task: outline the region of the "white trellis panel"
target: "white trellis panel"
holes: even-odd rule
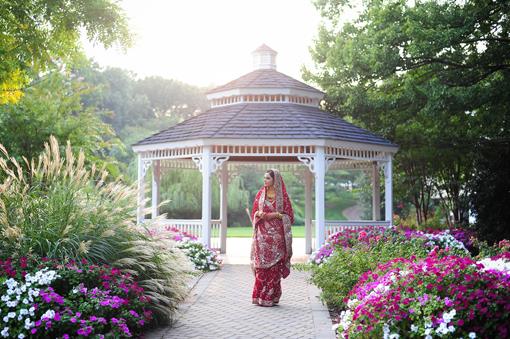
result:
[[[158,229],[162,230],[166,227],[176,227],[179,231],[188,233],[196,237],[200,240],[202,236],[202,219],[162,219],[157,221]],[[211,248],[215,249],[219,249],[220,244],[219,233],[221,222],[220,220],[211,220]]]

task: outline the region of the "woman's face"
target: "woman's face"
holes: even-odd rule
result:
[[[273,185],[273,181],[274,181],[270,174],[269,173],[265,173],[264,176],[264,185],[265,187],[269,187]]]

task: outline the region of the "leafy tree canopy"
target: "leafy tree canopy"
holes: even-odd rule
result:
[[[29,83],[31,78],[43,72],[56,65],[64,65],[69,63],[76,55],[80,48],[79,40],[81,32],[85,32],[86,37],[92,42],[99,43],[107,47],[117,44],[125,48],[131,45],[131,37],[128,27],[127,18],[116,1],[110,0],[28,0],[0,0],[0,104],[18,102],[23,92],[23,88]]]
[[[354,3],[346,0],[318,0],[314,3],[325,19],[312,52],[317,68],[315,72],[304,70],[305,78],[317,82],[327,93],[326,108],[388,138],[399,144],[401,148],[396,158],[396,193],[404,200],[412,202],[417,212],[418,222],[427,220],[432,197],[439,197],[445,210],[453,213],[455,222],[466,223],[468,214],[468,184],[474,172],[473,158],[478,146],[486,140],[503,140],[508,137],[510,78],[510,2],[501,0],[489,1],[480,0],[448,1],[416,0],[367,0],[354,9],[349,7]],[[341,17],[349,10],[358,11],[359,15],[353,22],[342,22]]]

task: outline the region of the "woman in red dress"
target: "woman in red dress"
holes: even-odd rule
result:
[[[273,306],[278,303],[281,296],[281,278],[286,278],[290,273],[290,261],[292,254],[292,239],[291,226],[294,221],[293,209],[282,178],[278,170],[273,169],[266,172],[264,176],[264,185],[257,194],[253,206],[251,216],[253,224],[253,238],[251,250],[251,267],[255,277],[255,282],[252,297],[252,303],[262,306]]]

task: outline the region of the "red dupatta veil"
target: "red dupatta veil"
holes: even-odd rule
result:
[[[282,270],[282,275],[284,279],[290,274],[290,260],[292,256],[292,239],[291,226],[294,221],[293,209],[282,178],[280,172],[273,168],[274,175],[275,201],[272,203],[266,200],[266,187],[262,187],[257,194],[253,206],[251,216],[253,227],[253,239],[251,251],[251,266],[253,270],[256,268],[269,268],[283,261]],[[267,221],[255,216],[256,211],[271,212],[279,212],[283,215],[282,219],[274,219]]]

